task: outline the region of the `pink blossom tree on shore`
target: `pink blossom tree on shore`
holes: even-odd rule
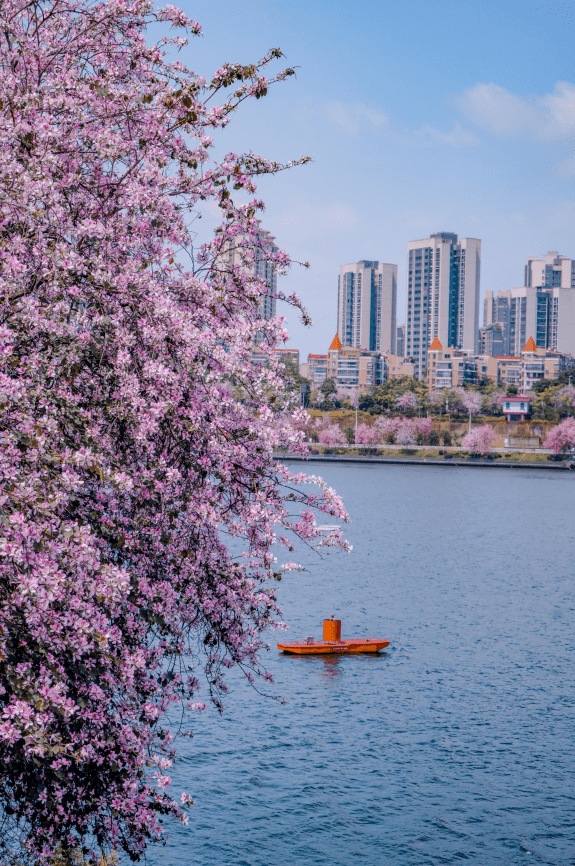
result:
[[[506,392],[502,391],[496,391],[489,396],[487,400],[487,408],[492,411],[496,412],[497,414],[501,414],[503,404],[507,398]]]
[[[287,338],[280,319],[262,320],[259,304],[271,288],[251,267],[258,256],[282,271],[290,258],[261,244],[256,216],[263,206],[258,199],[234,203],[254,195],[256,178],[288,168],[250,153],[210,158],[213,132],[224,128],[244,100],[260,98],[292,69],[267,78],[266,69],[281,53],[274,50],[256,65],[223,65],[209,82],[164,56],[165,47],[185,44],[178,34],[148,47],[145,28],[162,22],[198,34],[201,27],[172,6],[156,13],[142,0],[95,4],[85,0],[4,0],[0,6],[0,232],[0,589],[0,761],[0,862],[47,864],[58,847],[65,856],[80,851],[88,862],[113,849],[138,860],[150,840],[162,839],[164,815],[185,820],[186,793],[177,801],[167,793],[175,736],[166,719],[169,708],[179,703],[184,718],[198,708],[199,682],[191,668],[201,649],[209,696],[218,707],[226,690],[224,671],[237,664],[249,679],[264,673],[257,655],[279,615],[272,580],[293,564],[275,565],[274,546],[298,536],[311,543],[345,545],[339,531],[322,540],[316,529],[312,507],[345,519],[343,504],[320,478],[314,493],[301,492],[309,479],[273,462],[274,447],[303,451],[301,425],[293,425],[284,373],[273,352]],[[214,240],[195,251],[189,224],[206,203],[218,207],[222,220]],[[249,360],[256,345],[270,363],[255,366]],[[238,558],[225,541],[232,538],[246,553]]]
[[[411,446],[416,444],[418,431],[417,424],[414,419],[404,418],[399,426],[396,436],[397,443],[406,446]]]
[[[347,444],[346,438],[338,424],[329,423],[321,428],[319,431],[319,442],[329,447],[334,447]]]
[[[421,436],[425,443],[428,438],[432,430],[432,419],[428,417],[423,418],[415,419],[415,425],[417,433]]]
[[[575,418],[568,418],[563,421],[549,430],[548,434],[544,442],[544,447],[552,449],[555,455],[564,452],[572,450],[575,446]]]
[[[473,391],[467,391],[462,388],[457,388],[453,390],[457,396],[457,400],[461,408],[469,414],[469,432],[471,432],[471,421],[472,415],[476,415],[481,411],[482,403],[482,396],[480,393]]]
[[[569,384],[564,387],[557,390],[553,397],[553,405],[557,408],[563,409],[565,411],[570,412],[573,407],[575,407],[575,386]]]
[[[396,406],[400,411],[404,411],[408,410],[415,411],[417,408],[419,402],[417,396],[414,392],[408,391],[403,394],[399,396],[396,402]]]
[[[439,411],[441,415],[441,411],[445,408],[446,393],[441,389],[436,389],[429,392],[427,398],[427,402],[432,411]]]
[[[491,452],[497,440],[497,435],[491,425],[484,425],[482,426],[477,426],[471,431],[466,434],[462,441],[462,447],[468,450],[471,454],[482,456]]]
[[[374,425],[380,436],[383,442],[393,443],[402,420],[401,417],[395,416],[393,417],[381,417],[377,418]]]
[[[379,443],[381,439],[381,435],[377,427],[364,423],[360,423],[357,428],[355,436],[355,440],[357,444],[368,445],[375,445]]]

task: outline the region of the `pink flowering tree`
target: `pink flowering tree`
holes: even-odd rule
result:
[[[416,444],[418,430],[416,421],[413,419],[404,418],[401,422],[399,426],[395,437],[398,444],[408,447]]]
[[[424,443],[426,442],[432,430],[432,419],[428,417],[423,417],[425,418],[414,419],[415,428],[417,433],[422,437]]]
[[[507,398],[506,393],[502,391],[496,391],[491,394],[487,399],[487,409],[496,414],[502,414],[502,408],[503,404]]]
[[[550,429],[544,443],[544,447],[553,450],[555,455],[572,450],[575,446],[575,418],[568,418],[557,425]]]
[[[164,55],[201,28],[172,6],[156,13],[142,0],[95,4],[82,0],[4,0],[0,6],[0,308],[0,761],[0,862],[47,864],[56,850],[92,861],[112,849],[138,860],[149,841],[162,839],[165,816],[185,821],[186,792],[176,799],[167,794],[176,732],[168,725],[168,711],[178,704],[178,729],[187,732],[186,716],[200,707],[195,669],[204,671],[209,696],[218,707],[227,688],[222,674],[236,664],[250,678],[264,673],[258,658],[265,631],[279,622],[273,579],[295,566],[275,564],[276,543],[289,547],[296,536],[312,544],[346,545],[338,531],[323,539],[315,528],[313,507],[345,520],[342,502],[320,479],[312,494],[305,493],[307,478],[273,461],[275,447],[302,451],[303,431],[290,410],[285,371],[273,356],[286,337],[281,318],[262,320],[260,304],[271,288],[252,266],[259,257],[281,271],[289,266],[288,254],[267,249],[258,235],[256,179],[287,167],[248,153],[210,157],[213,132],[222,130],[245,100],[263,97],[271,84],[291,74],[291,69],[266,78],[275,50],[255,65],[224,65],[209,82]],[[194,250],[190,224],[205,205],[220,211],[221,223],[212,242]],[[163,23],[181,31],[148,47],[145,28]],[[256,345],[270,363],[255,365],[249,361]]]
[[[462,441],[462,447],[468,450],[471,454],[481,456],[485,455],[491,452],[497,440],[497,436],[491,424],[490,425],[477,426],[471,431],[466,434]]]
[[[569,384],[564,387],[557,390],[553,397],[553,405],[564,412],[570,412],[573,407],[575,407],[575,387]]]
[[[327,423],[329,424],[321,427],[319,431],[319,442],[329,447],[334,447],[347,444],[347,441],[345,436],[341,430],[338,424]]]
[[[441,388],[430,391],[427,397],[427,403],[432,412],[437,412],[441,413],[445,407],[446,394]]]
[[[362,423],[358,425],[355,437],[355,441],[357,444],[368,445],[375,445],[379,443],[381,439],[381,434],[375,425],[369,425],[365,423]]]
[[[408,391],[397,398],[396,405],[397,409],[401,411],[415,411],[418,406],[418,400],[417,396],[414,392]]]
[[[480,413],[482,406],[482,395],[478,392],[465,390],[462,388],[455,388],[454,392],[457,398],[458,403],[461,408],[469,414],[469,432],[471,432],[471,420],[472,416]]]
[[[394,442],[399,428],[402,422],[402,418],[397,416],[393,417],[380,417],[376,419],[374,426],[378,432],[381,440],[384,442],[390,443]]]

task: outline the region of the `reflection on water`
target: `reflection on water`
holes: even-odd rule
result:
[[[341,658],[340,656],[320,656],[322,668],[320,671],[320,676],[327,679],[333,679],[337,677],[341,674],[340,664]]]
[[[575,702],[573,696],[575,585],[573,578],[575,473],[392,466],[326,466],[323,473],[327,482],[343,494],[353,521],[347,534],[355,549],[350,556],[308,557],[309,573],[290,574],[281,584],[281,600],[292,639],[321,633],[321,620],[333,611],[342,620],[342,637],[379,636],[390,638],[391,646],[382,655],[295,657],[273,652],[265,659],[287,704],[262,699],[235,677],[223,718],[210,711],[195,720],[194,740],[184,745],[173,776],[174,795],[187,790],[196,801],[188,828],[174,828],[167,846],[149,854],[154,866],[425,866],[469,862],[477,866],[522,866],[527,863],[572,864],[575,853],[575,824],[572,755],[575,738]]]

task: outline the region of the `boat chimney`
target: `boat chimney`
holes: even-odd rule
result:
[[[341,620],[335,620],[333,613],[330,620],[324,619],[323,624],[323,640],[326,642],[341,641]]]

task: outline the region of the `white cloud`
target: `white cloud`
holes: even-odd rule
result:
[[[575,135],[575,86],[565,81],[558,81],[553,92],[539,96],[522,97],[493,83],[477,85],[468,89],[454,98],[454,103],[468,117],[476,123],[489,127],[497,134],[508,135],[525,135],[542,140],[551,141],[558,141]]]
[[[388,122],[388,116],[383,112],[358,102],[354,103],[347,103],[339,101],[329,101],[322,104],[322,112],[324,117],[339,127],[353,137],[358,137],[364,129],[379,130],[386,126]]]
[[[370,107],[362,103],[346,103],[339,100],[322,103],[321,112],[324,118],[338,127],[352,137],[358,138],[366,131],[385,132],[386,136],[400,143],[415,143],[427,146],[432,145],[445,145],[459,147],[471,146],[478,143],[477,137],[464,129],[460,123],[456,121],[452,129],[445,132],[431,125],[425,125],[421,129],[400,131],[396,129],[390,124],[388,115],[384,112]]]
[[[415,132],[416,137],[421,143],[429,145],[442,144],[458,147],[462,147],[475,146],[478,142],[476,136],[464,129],[459,122],[456,121],[451,131],[444,132],[430,125],[426,125]]]

